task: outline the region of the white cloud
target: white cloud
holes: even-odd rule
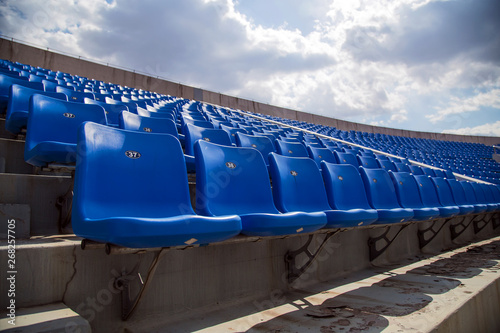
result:
[[[245,3],[248,10],[234,0],[135,1],[127,0],[108,2],[104,0],[74,1],[67,0],[55,1],[17,0],[13,2],[0,2],[0,30],[2,34],[48,47],[134,69],[206,89],[341,119],[405,127],[411,129],[443,131],[441,119],[449,114],[467,111],[481,111],[483,107],[498,108],[498,92],[500,88],[499,31],[498,5],[495,0],[453,2],[434,0],[331,1],[319,0],[308,2],[294,0],[297,6],[290,5],[279,14],[276,23],[268,12],[260,19],[259,13],[269,7],[279,9],[280,3],[269,0]],[[470,95],[471,91],[480,91],[483,97],[464,97],[465,92]]]
[[[500,109],[500,89],[494,89],[484,93],[480,93],[468,98],[452,97],[450,105],[443,109],[438,109],[435,113],[430,115],[426,115],[426,119],[427,118],[433,123],[441,121],[454,114],[460,114],[468,112],[475,112],[480,111],[482,107],[489,107],[496,108]]]
[[[496,121],[495,123],[481,125],[473,127],[467,127],[458,129],[450,130],[445,130],[441,133],[453,134],[466,135],[491,136],[500,137],[500,121]]]

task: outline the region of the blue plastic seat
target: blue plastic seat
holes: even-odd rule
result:
[[[471,212],[470,207],[460,207],[454,199],[452,191],[450,186],[446,179],[441,177],[432,177],[431,179],[436,189],[437,195],[438,193],[438,198],[442,206],[454,206],[454,205],[458,207],[460,211],[459,215],[465,215]]]
[[[121,104],[110,104],[92,99],[88,98],[84,98],[84,104],[91,104],[98,105],[104,108],[108,126],[119,127],[119,117],[121,113],[125,111],[128,112],[128,106]]]
[[[221,125],[221,130],[224,130],[229,136],[233,145],[236,145],[236,133],[240,132],[241,133],[247,134],[247,131],[241,128],[237,128],[225,126],[226,125]]]
[[[20,77],[14,77],[4,74],[0,74],[0,113],[5,113],[8,103],[10,88],[13,84],[15,84],[26,87],[39,90],[44,92],[44,85],[40,82],[29,82],[26,78],[24,79]]]
[[[394,167],[396,168],[396,172],[411,172],[411,171],[410,167],[406,164],[405,163],[401,163],[395,162],[397,163],[393,163]]]
[[[488,200],[487,200],[483,187],[480,185],[483,185],[475,182],[470,183],[475,193],[478,203],[485,204],[487,207],[486,212],[494,212],[498,207],[497,205],[492,203]]]
[[[91,99],[95,99],[93,93],[88,92],[84,92],[74,91],[67,87],[58,86],[57,88],[56,86],[56,92],[65,93],[68,97],[68,101],[73,102],[75,102],[84,103],[84,99],[87,98]]]
[[[269,166],[269,162],[268,157],[269,153],[276,151],[272,142],[269,138],[262,136],[256,136],[242,133],[238,132],[236,135],[236,143],[238,147],[250,147],[258,150],[261,154],[267,166]]]
[[[353,166],[349,164],[343,164],[329,163],[324,161],[320,163],[328,200],[330,207],[334,209],[333,213],[337,222],[335,224],[329,223],[330,227],[351,227],[367,225],[374,223],[378,218],[378,212],[370,206],[368,202],[364,185],[358,170]]]
[[[320,168],[321,170],[321,161],[325,161],[329,163],[337,163],[336,159],[332,152],[332,151],[327,148],[316,148],[311,146],[307,146],[307,150],[309,157],[315,161],[319,169]]]
[[[439,169],[433,169],[433,171],[435,175],[435,177],[446,178],[446,175],[444,171]]]
[[[469,204],[473,205],[475,209],[475,213],[484,213],[486,212],[488,208],[486,204],[478,202],[475,192],[470,182],[464,180],[462,181],[458,181],[459,183],[462,187],[468,203]]]
[[[415,214],[411,208],[403,208],[399,205],[394,186],[390,177],[387,171],[383,169],[372,169],[360,167],[360,172],[367,194],[368,201],[371,207],[377,210],[379,218],[375,223],[378,224],[386,224],[403,222],[411,220]]]
[[[412,209],[414,212],[414,216],[412,220],[419,221],[434,219],[440,215],[439,209],[436,207],[424,207],[419,193],[418,186],[412,174],[408,172],[389,172],[395,188],[399,204],[403,207]]]
[[[436,175],[434,171],[435,170],[428,167],[421,167],[422,170],[424,175],[426,175],[432,177],[436,177]]]
[[[446,218],[455,216],[461,213],[459,207],[454,204],[450,206],[444,206],[440,203],[436,188],[433,183],[430,176],[424,175],[413,175],[418,185],[420,195],[423,205],[427,207],[438,207],[440,213],[440,217]]]
[[[377,164],[378,162],[379,168],[380,168],[384,169],[388,171],[398,172],[398,171],[395,166],[394,163],[389,160],[378,160],[377,158]]]
[[[424,175],[424,173],[421,167],[417,165],[409,165],[410,170],[413,175]]]
[[[31,97],[30,102],[24,157],[26,162],[36,166],[45,166],[52,163],[65,164],[72,164],[76,162],[76,156],[77,132],[78,128],[83,122],[90,121],[102,124],[106,124],[106,119],[104,110],[101,106],[69,102],[41,95],[36,94]]]
[[[376,159],[372,157],[364,156],[359,156],[358,154],[357,158],[360,166],[361,166],[365,168],[376,169],[381,168]]]
[[[186,155],[194,156],[194,145],[196,141],[201,140],[218,144],[223,145],[232,146],[231,140],[228,134],[223,130],[219,129],[199,127],[188,123],[186,124],[185,145],[185,151]]]
[[[196,175],[196,212],[208,216],[215,216],[231,214],[236,214],[241,217],[243,234],[255,236],[267,236],[303,233],[311,232],[323,227],[326,223],[326,215],[322,212],[307,213],[301,212],[280,213],[275,207],[269,180],[269,174],[264,159],[258,150],[252,148],[232,147],[215,144],[200,139],[195,145]]]
[[[450,170],[446,170],[444,171],[445,173],[445,178],[450,179],[455,179],[456,181],[456,178],[452,171]]]
[[[315,162],[311,158],[285,156],[274,153],[269,154],[270,170],[273,184],[272,189],[275,204],[279,211],[284,213],[297,211],[312,212],[317,212],[321,211],[325,213],[327,218],[327,223],[326,227],[344,227],[348,226],[337,220],[337,212],[333,210],[329,205],[322,176]]]
[[[118,100],[112,99],[114,98],[105,97],[105,103],[115,105],[123,105],[127,106],[129,112],[131,112],[137,114],[137,104],[133,102],[126,103]]]
[[[473,205],[468,202],[465,193],[464,189],[456,179],[446,179],[446,183],[447,182],[451,190],[453,197],[454,201],[460,209],[460,215],[465,215],[473,213],[477,213],[481,210],[477,210]]]
[[[357,168],[359,167],[359,163],[355,155],[349,153],[334,151],[334,154],[336,158],[338,164],[348,164],[352,165]]]
[[[29,102],[31,97],[35,94],[39,94],[67,101],[67,96],[61,93],[50,92],[46,92],[14,84],[10,87],[9,99],[6,116],[6,121],[5,125],[6,129],[12,133],[17,134],[21,133],[22,129],[26,128],[28,120],[29,110]]]
[[[187,176],[182,149],[178,140],[167,134],[155,134],[126,131],[88,122],[79,129],[78,160],[76,169],[72,218],[72,226],[76,235],[89,239],[134,248],[163,247],[186,245],[204,244],[221,241],[239,234],[241,230],[241,219],[235,215],[215,217],[205,217],[194,214],[191,204]]]
[[[142,108],[143,107],[137,107],[137,113],[139,116],[146,117],[164,119],[169,119],[173,121],[175,121],[175,117],[173,113],[169,112],[160,112],[156,111],[153,107],[148,106],[149,109],[150,107],[150,110]]]
[[[125,111],[122,111],[119,116],[119,124],[120,128],[126,130],[142,132],[151,133],[160,133],[173,135],[174,137],[178,138],[178,134],[176,124],[170,119],[166,119],[145,117]]]
[[[309,155],[304,145],[300,143],[288,142],[286,142],[281,140],[277,140],[275,141],[276,151],[277,153],[284,156],[301,157],[309,157]]]

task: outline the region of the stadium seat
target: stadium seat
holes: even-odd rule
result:
[[[188,123],[186,124],[185,141],[185,151],[186,155],[194,156],[194,145],[197,140],[202,140],[222,145],[232,146],[231,140],[228,134],[224,130],[211,128],[206,128],[193,125]]]
[[[325,161],[331,163],[337,163],[336,159],[332,151],[327,148],[318,148],[307,145],[307,151],[310,158],[314,160],[320,169],[321,169],[321,164],[320,166],[321,161]]]
[[[436,177],[436,175],[434,171],[434,169],[427,167],[422,167],[423,174],[431,177]]]
[[[397,163],[393,163],[394,166],[396,170],[396,172],[411,172],[411,170],[408,165],[404,163],[400,163],[396,162]]]
[[[424,175],[413,175],[418,185],[420,195],[422,202],[425,207],[437,207],[440,213],[440,217],[446,218],[455,216],[460,214],[460,208],[455,204],[448,206],[444,206],[440,203],[436,188],[433,183],[430,176]]]
[[[446,178],[446,175],[444,171],[439,169],[433,169],[433,171],[435,175],[435,177]]]
[[[106,120],[104,109],[97,105],[91,105],[80,103],[69,102],[42,95],[35,94],[30,100],[29,112],[24,157],[26,162],[36,166],[46,166],[51,163],[66,164],[74,164],[76,161],[76,155],[77,133],[78,128],[83,122],[90,121],[106,125]]]
[[[222,126],[221,124],[220,129],[225,131],[229,136],[233,145],[236,145],[236,133],[240,132],[241,133],[247,134],[247,131],[241,128],[236,128],[223,125]]]
[[[360,167],[360,173],[366,189],[368,201],[370,203],[371,207],[377,210],[379,217],[375,224],[387,224],[403,222],[411,220],[414,215],[413,210],[409,208],[403,208],[399,205],[393,183],[387,171],[383,169],[372,169]]]
[[[464,189],[456,179],[446,179],[452,193],[453,199],[455,203],[456,203],[460,210],[460,215],[465,215],[473,213],[477,213],[481,210],[475,208],[474,205],[470,204],[467,200]]]
[[[411,219],[415,221],[420,221],[434,219],[440,215],[439,209],[436,207],[424,207],[419,194],[418,186],[412,174],[407,172],[389,172],[395,188],[399,204],[404,208],[411,208],[414,212],[414,217]]]
[[[300,143],[288,142],[286,142],[281,140],[277,140],[275,141],[276,151],[277,153],[284,156],[301,157],[309,157],[309,155],[304,145]]]
[[[336,224],[328,224],[332,227],[351,227],[367,225],[374,223],[378,218],[378,214],[376,210],[371,207],[368,202],[364,185],[358,170],[354,166],[347,164],[343,164],[329,163],[324,161],[320,163],[328,200],[330,206],[334,211]]]
[[[355,155],[349,153],[334,151],[334,154],[336,158],[338,164],[348,164],[352,165],[357,168],[359,167],[359,163]]]
[[[26,78],[24,79],[20,77],[14,77],[4,74],[0,74],[0,114],[5,113],[8,103],[10,88],[13,84],[15,84],[26,87],[39,90],[44,91],[44,85],[40,82],[29,82]]]
[[[493,212],[497,210],[498,206],[498,205],[493,203],[489,200],[487,198],[483,188],[482,184],[476,182],[472,182],[470,183],[473,189],[477,199],[478,203],[484,204],[488,207],[487,208],[486,212]]]
[[[396,168],[395,163],[394,163],[389,160],[378,160],[378,159],[376,160],[379,166],[379,168],[382,168],[388,171],[392,171],[395,172],[399,171]],[[401,163],[399,164],[403,164],[403,165],[405,164]]]
[[[462,181],[458,181],[458,182],[462,187],[464,191],[465,196],[468,203],[469,204],[473,205],[475,209],[475,213],[485,213],[488,209],[487,205],[478,201],[474,190],[470,182],[464,180]]]
[[[167,134],[155,134],[126,131],[88,122],[79,129],[78,160],[76,169],[72,218],[72,226],[76,235],[87,239],[134,248],[164,247],[213,243],[236,236],[241,230],[241,219],[235,215],[208,217],[196,215],[191,207],[187,176],[182,149],[178,140]]]
[[[458,205],[454,199],[452,191],[450,186],[446,179],[439,177],[430,177],[436,189],[437,195],[438,193],[438,198],[442,206],[457,206],[460,210],[460,215],[465,215],[471,213],[470,207],[463,207],[463,208]]]
[[[241,217],[243,234],[254,236],[267,236],[303,233],[311,232],[323,227],[327,223],[326,216],[323,212],[306,213],[307,212],[299,212],[280,213],[274,205],[267,167],[261,154],[254,148],[231,147],[216,144],[202,140],[198,140],[195,145],[196,175],[196,212],[208,216],[215,216],[231,214],[236,214]]]
[[[410,170],[413,175],[424,175],[424,173],[421,167],[417,165],[409,165]]]
[[[322,176],[316,163],[311,158],[285,156],[274,153],[269,154],[270,167],[270,171],[272,178],[272,189],[274,202],[279,211],[284,213],[296,211],[313,212],[321,211],[325,213],[327,218],[327,223],[326,227],[347,227],[337,219],[337,212],[333,210],[329,205]]]
[[[171,119],[166,119],[145,117],[126,111],[122,111],[119,116],[119,125],[121,129],[133,131],[152,133],[157,133],[170,134],[178,138],[177,128],[175,124]]]
[[[56,88],[56,92],[64,93],[64,94],[68,96],[68,101],[73,102],[75,102],[84,103],[84,99],[87,98],[91,99],[95,99],[93,93],[87,92],[72,91],[70,88],[66,87],[59,86],[57,87]]]
[[[88,98],[84,98],[84,104],[91,104],[98,105],[104,108],[106,116],[107,123],[109,126],[118,127],[119,125],[119,115],[124,111],[128,112],[128,106],[121,104],[110,104],[92,99]]]
[[[376,159],[372,157],[363,156],[359,156],[358,154],[357,158],[360,166],[361,166],[365,168],[376,169],[381,168]]]
[[[5,125],[6,129],[12,133],[17,134],[21,133],[22,129],[26,128],[28,120],[30,98],[35,94],[39,94],[63,100],[67,101],[67,96],[61,93],[50,92],[46,92],[36,89],[29,88],[17,84],[13,84],[10,89],[9,95],[9,99],[6,116],[6,123]]]
[[[261,154],[267,166],[269,166],[269,162],[268,157],[269,153],[276,151],[272,142],[269,138],[262,136],[258,136],[246,134],[239,132],[236,135],[236,143],[238,147],[250,147],[258,150]]]

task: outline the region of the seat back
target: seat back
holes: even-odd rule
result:
[[[438,207],[442,206],[440,203],[436,189],[430,177],[426,175],[413,175],[418,185],[420,195],[422,202],[425,207]]]
[[[378,164],[376,159],[372,157],[364,156],[359,156],[358,154],[357,158],[360,166],[362,166],[365,168],[373,169],[377,169],[380,168],[379,164]]]
[[[60,86],[56,86],[56,92],[64,93],[64,94],[68,96],[68,100],[72,102],[75,102],[84,103],[84,99],[87,98],[91,99],[95,99],[93,93],[87,92],[82,92],[74,91],[69,88]]]
[[[275,206],[282,212],[287,212],[298,211],[311,212],[331,210],[328,202],[324,184],[321,174],[315,162],[311,158],[285,156],[274,153],[269,154],[270,170],[272,181],[272,189]]]
[[[241,128],[237,128],[225,126],[226,125],[221,125],[221,130],[224,130],[229,136],[233,144],[236,145],[236,133],[240,132],[241,133],[247,134],[247,131]]]
[[[171,119],[167,119],[143,117],[130,112],[124,111],[119,114],[119,120],[120,128],[127,130],[134,131],[150,133],[157,133],[170,134],[177,138],[178,138],[178,134],[177,129],[175,123]]]
[[[228,134],[223,130],[211,128],[206,128],[193,125],[188,123],[186,126],[185,151],[187,155],[194,155],[194,145],[196,141],[201,140],[211,142],[222,145],[232,146],[231,140]]]
[[[378,209],[388,209],[401,208],[398,202],[395,189],[391,179],[387,171],[383,169],[372,169],[360,167],[360,171],[367,193],[368,201],[373,208]]]
[[[473,187],[472,188],[471,182],[470,182],[463,180],[464,181],[459,181],[459,183],[462,187],[464,191],[468,204],[470,204],[475,205],[480,204],[477,197]]]
[[[124,111],[128,112],[128,108],[126,105],[120,104],[110,104],[92,99],[88,98],[84,98],[84,103],[87,104],[91,104],[98,105],[104,108],[108,125],[118,126],[119,124],[119,115]]]
[[[194,146],[194,153],[196,164],[196,211],[200,214],[211,216],[233,214],[270,213],[274,214],[279,213],[273,202],[268,170],[262,154],[254,148],[235,147],[225,146],[202,140],[198,140]]]
[[[335,209],[339,210],[362,209],[371,209],[367,199],[366,191],[361,177],[357,168],[349,164],[339,164],[324,162],[321,163],[321,168],[328,200],[330,206]]]
[[[25,146],[25,158],[27,162],[36,165],[46,164],[36,156],[34,156],[32,151],[38,144],[45,143],[67,145],[76,145],[77,141],[77,132],[80,125],[87,121],[106,124],[106,118],[104,110],[101,106],[70,102],[65,101],[46,96],[35,94],[30,100],[29,113]],[[54,155],[55,159],[46,162],[67,163],[68,160],[61,161]],[[46,151],[38,151],[39,154],[47,154],[45,158],[50,158],[51,150]],[[69,154],[73,150],[68,150]],[[60,151],[64,150],[61,146]]]
[[[397,172],[411,172],[411,170],[407,164],[403,163],[394,162],[393,164]]]
[[[261,154],[266,164],[269,165],[268,154],[275,151],[274,146],[272,142],[269,138],[262,136],[256,136],[242,133],[238,132],[236,135],[236,143],[238,147],[250,147],[258,150]]]
[[[424,175],[424,173],[421,167],[417,165],[409,165],[410,170],[413,175]]]
[[[44,87],[42,83],[40,82],[31,82],[25,79],[21,79],[20,77],[16,78],[8,75],[0,74],[0,96],[6,96],[9,94],[9,90],[11,85],[15,84],[30,88],[39,90],[44,91]]]
[[[78,156],[75,180],[73,214],[90,219],[106,218],[111,216],[164,218],[170,216],[189,214],[194,214],[191,205],[184,157],[180,143],[177,139],[170,135],[154,134],[126,131],[88,122],[81,126],[79,133]],[[137,230],[138,236],[141,230]]]
[[[325,161],[329,163],[336,163],[336,159],[332,151],[327,148],[316,148],[308,145],[307,148],[308,153],[309,157],[315,161],[319,168],[321,167],[320,165],[321,161]]]
[[[389,160],[377,160],[377,162],[379,166],[379,168],[382,168],[388,171],[398,172],[396,171],[398,171],[395,166],[394,163]]]
[[[348,153],[336,151],[335,150],[334,154],[336,158],[338,164],[349,164],[357,168],[359,167],[359,163],[355,155]]]
[[[390,176],[393,182],[396,192],[399,204],[404,208],[423,208],[423,204],[421,200],[417,184],[412,174],[408,172],[389,172]]]
[[[276,148],[276,152],[281,155],[285,156],[300,157],[309,157],[309,156],[306,149],[304,145],[300,143],[291,142],[287,142],[280,140],[276,140],[275,142]]]
[[[431,179],[436,189],[437,195],[438,193],[438,198],[442,206],[454,206],[458,204],[454,201],[453,195],[447,181],[443,178],[439,177],[431,177]]]
[[[9,119],[13,112],[20,111],[29,111],[29,103],[30,99],[34,94],[38,94],[43,95],[62,100],[67,101],[67,97],[65,94],[52,92],[46,92],[36,89],[34,89],[23,86],[17,84],[13,84],[10,89],[9,96],[9,101],[6,115],[6,119]]]
[[[469,202],[468,201],[466,197],[464,189],[456,179],[445,179],[448,184],[451,190],[453,197],[455,203],[459,205],[467,205],[474,204]]]
[[[431,177],[436,177],[436,175],[433,169],[432,169],[428,167],[424,167],[420,168],[422,169],[424,175],[427,175]]]

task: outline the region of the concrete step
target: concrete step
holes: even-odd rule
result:
[[[5,118],[5,114],[1,114],[3,115],[0,115],[0,138],[11,139],[15,139],[17,136],[9,132],[5,129],[5,122],[6,122]]]
[[[8,312],[6,319],[4,315],[0,320],[0,331],[7,333],[30,333],[34,332],[41,333],[63,333],[70,332],[91,333],[90,323],[82,317],[62,303],[55,303],[46,305],[27,308],[18,309],[13,312]]]
[[[24,141],[11,139],[6,139],[0,138],[0,173],[34,174],[34,167],[24,161]]]
[[[11,205],[20,205],[21,208],[16,210],[20,215],[15,216],[11,213],[10,217],[19,220],[26,220],[26,211],[29,216],[30,236],[43,235],[52,235],[60,233],[58,222],[60,214],[60,209],[58,206],[59,199],[65,196],[71,188],[74,180],[69,176],[63,175],[59,176],[37,175],[32,175],[5,173],[0,173],[0,211],[11,208]],[[6,233],[5,219],[3,219],[0,224],[3,228],[0,233]]]
[[[381,266],[358,272],[343,279],[320,283],[310,286],[295,285],[289,292],[273,291],[264,299],[211,312],[195,312],[187,316],[179,316],[176,321],[143,321],[136,323],[137,332],[158,331],[168,327],[168,331],[177,332],[330,332],[432,332],[466,333],[473,332],[495,333],[500,331],[500,236],[435,256],[413,258],[415,262],[402,266]]]

